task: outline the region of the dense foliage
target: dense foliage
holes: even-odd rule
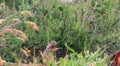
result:
[[[1,44],[0,52],[0,56],[1,56],[8,61],[16,62],[15,61],[15,57],[16,55],[18,59],[19,58],[23,57],[23,55],[19,48],[26,48],[30,49],[33,53],[31,54],[34,54],[34,50],[37,49],[41,50],[41,51],[45,50],[46,46],[49,41],[54,40],[58,43],[58,47],[62,47],[60,55],[61,54],[65,54],[67,48],[66,48],[65,44],[67,44],[70,48],[74,49],[76,53],[80,53],[81,58],[83,53],[83,56],[88,49],[91,53],[97,50],[98,46],[102,48],[106,48],[104,52],[108,54],[115,53],[119,50],[120,46],[120,29],[119,31],[120,25],[120,19],[119,0],[79,0],[78,3],[73,3],[75,2],[69,3],[64,3],[57,0],[48,0],[50,1],[44,0],[17,0],[13,1],[9,0],[1,0],[0,3],[0,19],[1,21],[0,26],[0,32],[1,30],[0,39],[0,46]],[[2,34],[2,32],[8,25],[10,28],[19,30],[25,33],[27,37],[28,40],[24,41],[17,38],[21,37],[18,34],[17,37],[10,33],[9,32]],[[29,21],[36,23],[39,29],[36,33],[30,26],[25,23]],[[70,64],[75,63],[77,59],[73,59],[76,57],[74,57],[70,59]],[[75,65],[70,65],[66,64],[60,65],[63,66],[77,66]],[[85,58],[84,61],[79,60],[78,63],[81,62],[87,62]],[[18,19],[22,22],[15,24],[18,21],[14,19]],[[59,62],[68,62],[68,60],[64,60],[64,59]],[[7,45],[9,47],[3,47],[3,45]],[[25,11],[28,13],[23,13],[21,12]],[[88,59],[92,59],[91,58],[87,58],[87,60],[89,61]],[[104,53],[100,55],[100,56],[104,54]],[[84,65],[80,65],[78,66],[82,66]],[[3,20],[2,21],[1,19],[5,19]],[[102,66],[104,65],[99,65]]]

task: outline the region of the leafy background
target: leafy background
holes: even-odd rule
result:
[[[0,0],[1,5],[0,6],[0,18],[2,19],[6,19],[6,21],[4,23],[0,24],[0,29],[1,31],[3,27],[9,25],[13,23],[13,19],[16,18],[17,18],[23,21],[21,23],[11,27],[22,31],[27,34],[28,41],[23,42],[14,36],[7,34],[4,35],[5,40],[0,39],[0,43],[3,45],[6,44],[10,46],[8,47],[1,47],[0,50],[0,56],[4,58],[4,59],[8,61],[15,62],[15,59],[13,55],[14,53],[19,58],[23,57],[23,55],[19,49],[22,48],[29,48],[33,53],[34,49],[34,48],[39,49],[43,51],[46,47],[48,42],[55,40],[57,43],[58,41],[58,47],[61,47],[62,49],[60,53],[60,55],[65,55],[66,49],[67,49],[65,45],[66,43],[70,48],[74,49],[75,52],[85,54],[84,52],[88,51],[93,52],[97,50],[99,46],[100,47],[105,49],[105,50],[103,54],[106,53],[109,55],[113,54],[120,50],[120,29],[119,31],[120,25],[120,8],[119,4],[120,4],[119,0],[79,0],[78,4],[74,3],[65,3],[55,0],[48,0],[50,1],[44,0]],[[31,21],[37,24],[39,28],[39,30],[37,33],[35,32],[25,23],[27,21]],[[22,11],[30,11],[30,12],[35,15],[31,17],[27,16],[24,15],[20,13]],[[65,60],[61,60],[62,63]]]

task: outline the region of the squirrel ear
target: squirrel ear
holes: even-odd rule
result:
[[[57,42],[55,41],[51,41],[51,44],[55,44],[56,46]]]

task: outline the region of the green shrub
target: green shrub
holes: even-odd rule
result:
[[[0,12],[3,19],[7,19],[6,20],[4,23],[0,24],[0,29],[1,31],[4,26],[7,26],[14,22],[11,20],[14,18],[18,18],[22,20],[22,23],[21,23],[11,27],[22,31],[27,35],[28,41],[24,42],[23,42],[20,40],[16,39],[16,37],[8,34],[4,38],[8,39],[7,40],[1,41],[1,44],[6,44],[11,46],[8,49],[7,47],[5,48],[1,47],[0,50],[0,56],[1,56],[7,60],[10,61],[14,61],[14,57],[10,57],[12,52],[20,56],[21,56],[20,50],[18,49],[23,48],[28,48],[33,51],[33,47],[38,48],[39,48],[42,50],[44,50],[46,46],[49,41],[54,40],[58,42],[58,46],[62,48],[63,48],[64,52],[66,49],[64,44],[67,43],[68,45],[69,46],[77,52],[82,52],[85,50],[95,51],[97,49],[96,45],[97,46],[103,47],[104,45],[108,46],[107,52],[119,50],[119,37],[120,35],[119,30],[120,26],[119,21],[119,15],[118,8],[119,0],[111,1],[113,0],[98,0],[100,1],[89,0],[86,2],[81,1],[79,4],[62,4],[58,2],[56,1],[58,0],[51,1],[49,5],[46,5],[45,1],[43,0],[31,0],[31,3],[28,3],[29,0],[25,1],[26,0],[22,0],[20,3],[18,0],[12,2],[7,2],[7,0],[6,0],[2,3],[10,4],[8,5],[7,4],[4,8],[0,6],[1,10]],[[38,25],[39,29],[38,33],[34,32],[30,27],[26,25],[25,21],[32,21],[36,23]],[[30,11],[35,16],[30,17],[23,15],[20,12],[22,11]],[[14,8],[10,8],[15,6],[15,10]],[[9,8],[9,5],[12,5],[10,6]],[[13,5],[11,4],[14,3]]]

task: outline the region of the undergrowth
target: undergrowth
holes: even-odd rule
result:
[[[17,58],[23,58],[24,54],[20,51],[21,48],[25,49],[26,48],[30,50],[32,55],[34,55],[34,51],[36,53],[36,57],[40,57],[40,51],[44,51],[47,45],[47,43],[51,41],[52,40],[56,40],[54,41],[58,42],[58,47],[62,48],[60,52],[60,57],[65,55],[67,49],[65,45],[67,42],[67,45],[75,51],[75,52],[70,53],[68,58],[62,58],[61,57],[59,66],[86,66],[86,64],[93,64],[96,66],[107,66],[108,62],[107,61],[109,57],[109,56],[106,55],[110,55],[110,56],[118,51],[119,51],[120,45],[120,29],[119,31],[120,25],[120,20],[119,16],[120,16],[119,4],[119,0],[90,0],[78,0],[78,3],[73,3],[75,2],[69,3],[64,3],[57,0],[48,0],[50,1],[44,0],[20,0],[22,1],[17,0],[13,1],[5,0],[1,0],[0,3],[0,52],[0,56],[7,61],[14,62],[16,62],[15,57],[13,56],[15,53]],[[23,39],[23,35],[18,34],[15,34],[13,29],[19,30],[25,34],[26,38]],[[33,27],[31,27],[30,21],[31,22],[37,25],[37,28]],[[98,46],[102,48],[106,47],[105,51],[101,50],[98,49]],[[56,66],[53,61],[52,66]],[[10,31],[12,28],[13,32]],[[40,58],[39,61],[40,63]]]

